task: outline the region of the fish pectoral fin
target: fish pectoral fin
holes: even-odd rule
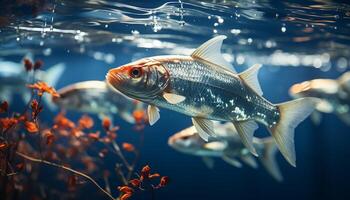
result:
[[[209,40],[196,49],[191,55],[191,57],[204,60],[216,65],[223,67],[232,71],[236,73],[235,69],[233,67],[230,63],[225,60],[221,53],[221,48],[223,40],[227,38],[226,36],[222,35],[213,38]]]
[[[168,102],[172,104],[177,104],[182,102],[187,98],[185,97],[177,94],[164,92],[163,95],[164,99]]]
[[[213,169],[214,167],[215,162],[214,159],[208,156],[202,156],[202,160],[206,166],[210,169]]]
[[[226,148],[226,144],[224,142],[214,141],[213,142],[209,142],[203,145],[204,148],[210,150],[217,151],[221,151],[225,149]]]
[[[147,111],[148,115],[149,123],[151,126],[156,123],[159,119],[160,117],[159,110],[156,106],[152,105],[148,105]]]
[[[225,155],[223,155],[222,158],[224,161],[233,166],[239,168],[243,167],[242,166],[241,162],[240,162],[235,158],[231,156]]]
[[[253,121],[245,121],[241,122],[233,122],[234,125],[237,131],[237,132],[246,148],[255,156],[258,157],[258,155],[255,148],[253,144],[253,138],[255,130],[258,129],[258,125]]]
[[[214,126],[213,122],[210,120],[202,118],[196,117],[192,118],[192,120],[195,127],[198,132],[199,135],[203,140],[208,141],[210,137],[215,137]]]
[[[246,164],[251,167],[255,169],[258,167],[257,163],[254,157],[250,154],[242,154],[241,156],[240,154],[240,159]]]
[[[263,94],[263,93],[258,80],[258,73],[260,69],[263,66],[260,64],[256,64],[250,67],[250,68],[239,74],[239,77],[251,88],[259,95],[262,96]]]

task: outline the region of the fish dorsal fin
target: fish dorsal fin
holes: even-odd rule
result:
[[[152,126],[154,124],[158,121],[160,117],[159,110],[156,106],[152,105],[148,105],[148,110],[147,108],[148,114],[149,124]]]
[[[234,125],[237,131],[237,132],[246,148],[255,156],[259,156],[258,155],[255,148],[253,144],[253,138],[255,130],[258,129],[258,125],[253,121],[245,121],[241,122],[234,122]]]
[[[207,119],[196,117],[195,117],[191,119],[200,137],[207,142],[211,137],[215,137],[214,126],[212,121]]]
[[[164,92],[163,95],[164,99],[168,102],[172,104],[176,104],[180,103],[186,99],[186,97],[177,94]]]
[[[236,74],[236,72],[232,65],[224,59],[221,53],[221,48],[223,40],[227,38],[226,36],[222,35],[213,38],[209,40],[196,49],[191,55],[192,58],[196,58],[204,60],[216,65],[223,67],[232,71]]]
[[[251,67],[243,72],[239,74],[239,77],[248,85],[259,95],[262,96],[263,94],[263,93],[258,80],[258,75],[259,69],[263,66],[260,64],[256,64]]]

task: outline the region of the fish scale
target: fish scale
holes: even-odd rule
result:
[[[270,126],[279,120],[279,113],[277,107],[255,93],[240,80],[239,77],[224,69],[217,70],[210,66],[199,61],[186,61],[163,63],[170,75],[169,90],[175,93],[186,97],[186,100],[178,104],[170,104],[162,98],[156,98],[154,104],[161,104],[165,107],[171,107],[179,112],[196,117],[196,116],[205,117],[213,120],[226,121],[243,121],[253,119]]]

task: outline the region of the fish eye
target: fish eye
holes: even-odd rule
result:
[[[135,68],[137,67],[133,68],[130,70],[130,76],[133,78],[138,78],[142,75],[142,71],[141,68]]]
[[[187,140],[191,137],[189,136],[186,136],[182,137],[182,140]]]

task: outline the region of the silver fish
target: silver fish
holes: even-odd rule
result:
[[[241,161],[245,163],[253,168],[257,168],[258,166],[255,159],[251,155],[248,149],[246,149],[240,139],[236,129],[232,123],[228,122],[224,124],[218,123],[213,123],[218,137],[214,138],[211,142],[206,142],[201,138],[199,136],[194,126],[185,129],[171,136],[168,141],[169,146],[182,153],[193,155],[202,157],[204,162],[209,168],[213,167],[214,162],[213,158],[217,157],[221,158],[228,163],[236,167],[242,167]],[[259,154],[259,159],[268,172],[278,181],[282,181],[283,178],[278,167],[275,154],[278,152],[273,138],[271,137],[261,139],[254,137],[253,142]]]
[[[316,79],[295,84],[290,88],[289,93],[293,98],[310,97],[315,97],[320,99],[316,106],[316,110],[313,112],[312,117],[313,121],[317,124],[319,124],[321,120],[321,116],[320,112],[325,113],[333,113],[337,115],[340,119],[348,125],[350,125],[350,72],[346,72],[336,80],[330,79]]]
[[[30,101],[31,93],[29,89],[25,85],[30,83],[28,72],[26,72],[24,67],[23,62],[15,63],[17,62],[6,61],[0,60],[0,92],[1,100],[6,100],[11,102],[13,95],[17,94],[22,96],[23,100],[26,102]],[[35,74],[35,80],[40,80],[45,82],[54,87],[64,72],[66,67],[64,63],[59,63],[49,68],[45,71],[41,70],[37,70]],[[48,95],[44,95],[44,99],[49,108],[53,108],[51,100]]]
[[[271,103],[262,97],[262,91],[258,82],[257,75],[261,65],[256,65],[241,73],[237,74],[231,65],[225,61],[220,52],[222,43],[226,36],[217,36],[203,44],[189,56],[181,56],[173,55],[152,57],[146,58],[109,70],[106,78],[109,85],[130,97],[148,103],[148,113],[151,126],[159,119],[159,111],[158,106],[176,111],[192,117],[193,123],[201,137],[207,141],[209,137],[215,136],[212,120],[221,121],[231,121],[235,126],[244,144],[253,155],[258,155],[253,145],[253,135],[258,126],[256,122],[263,124],[269,129],[276,141],[279,149],[291,165],[295,166],[294,128],[314,110],[314,98],[304,98],[276,105]]]
[[[84,81],[69,85],[57,91],[61,97],[53,98],[53,102],[61,108],[78,111],[86,113],[97,114],[101,117],[107,116],[111,119],[115,115],[119,115],[123,119],[129,123],[136,123],[133,116],[133,112],[137,109],[143,109],[143,103],[129,98],[121,93],[117,93],[110,90],[104,81]]]

